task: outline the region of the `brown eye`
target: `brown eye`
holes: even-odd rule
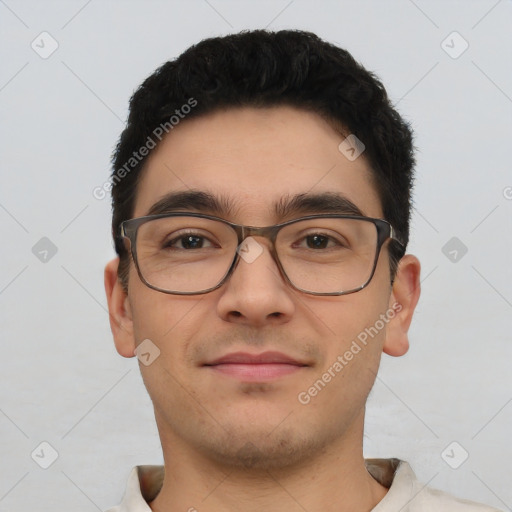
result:
[[[306,237],[307,243],[308,248],[315,249],[323,249],[327,247],[329,241],[328,237],[327,237],[320,235],[312,235]]]
[[[163,250],[164,249],[189,250],[200,249],[209,247],[213,246],[212,242],[206,237],[202,235],[194,233],[184,233],[178,236],[173,232],[162,245]]]

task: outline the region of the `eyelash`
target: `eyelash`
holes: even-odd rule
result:
[[[188,237],[192,237],[208,241],[209,244],[215,247],[215,245],[210,238],[200,233],[192,231],[187,231],[189,232],[181,233],[177,236],[174,236],[170,239],[163,242],[162,247],[164,249],[169,249],[188,250],[186,249],[173,247],[175,243],[185,239]],[[305,241],[309,238],[314,237],[320,237],[325,239],[329,242],[333,242],[336,246],[341,247],[345,247],[348,245],[339,240],[325,233],[319,232],[314,232],[305,234],[300,238],[298,239],[299,245]],[[298,245],[296,241],[293,245]],[[206,247],[201,247],[202,249]]]

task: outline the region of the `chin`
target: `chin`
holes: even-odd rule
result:
[[[328,444],[328,440],[322,440],[321,436],[299,432],[291,428],[277,430],[274,425],[274,431],[266,425],[258,429],[253,423],[251,430],[244,429],[247,425],[239,425],[223,432],[220,438],[211,437],[204,443],[203,448],[209,457],[224,466],[240,469],[262,470],[279,469],[284,469],[299,465],[303,462],[310,461],[313,456],[319,454],[323,447]]]

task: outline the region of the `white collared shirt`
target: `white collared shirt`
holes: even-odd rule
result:
[[[384,498],[371,511],[373,512],[500,512],[499,510],[489,506],[454,497],[444,492],[425,486],[418,481],[410,466],[407,462],[396,459],[366,459],[365,463],[370,474],[380,483],[389,489]],[[135,466],[129,476],[125,494],[121,504],[110,509],[105,512],[151,512],[148,502],[154,500],[163,484],[164,466]]]

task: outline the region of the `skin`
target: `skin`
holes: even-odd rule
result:
[[[136,346],[148,337],[160,349],[161,355],[150,366],[139,365],[153,404],[164,455],[165,473],[163,488],[151,505],[153,511],[188,510],[191,506],[203,511],[371,511],[388,490],[373,479],[365,468],[362,450],[365,404],[376,377],[382,352],[396,357],[405,354],[409,346],[407,333],[420,292],[420,263],[412,254],[402,258],[395,281],[391,287],[387,245],[382,249],[374,277],[364,290],[344,296],[313,296],[294,290],[281,277],[264,238],[255,238],[265,250],[252,264],[241,261],[229,280],[220,288],[205,295],[181,296],[161,293],[144,286],[131,264],[127,294],[117,280],[117,258],[106,264],[105,285],[116,349],[123,357],[133,357]],[[382,208],[364,155],[351,162],[337,148],[343,137],[318,115],[286,106],[262,109],[245,108],[222,111],[181,122],[149,156],[137,193],[134,217],[146,215],[150,207],[170,191],[194,189],[231,197],[238,206],[224,218],[242,224],[265,226],[283,221],[272,214],[269,206],[284,195],[311,192],[340,192],[350,199],[366,216],[382,218]],[[269,350],[281,351],[309,366],[271,382],[245,382],[206,370],[203,363],[236,350],[256,354]],[[297,400],[298,393],[307,389],[349,348],[354,338],[397,302],[402,310],[305,406]]]

